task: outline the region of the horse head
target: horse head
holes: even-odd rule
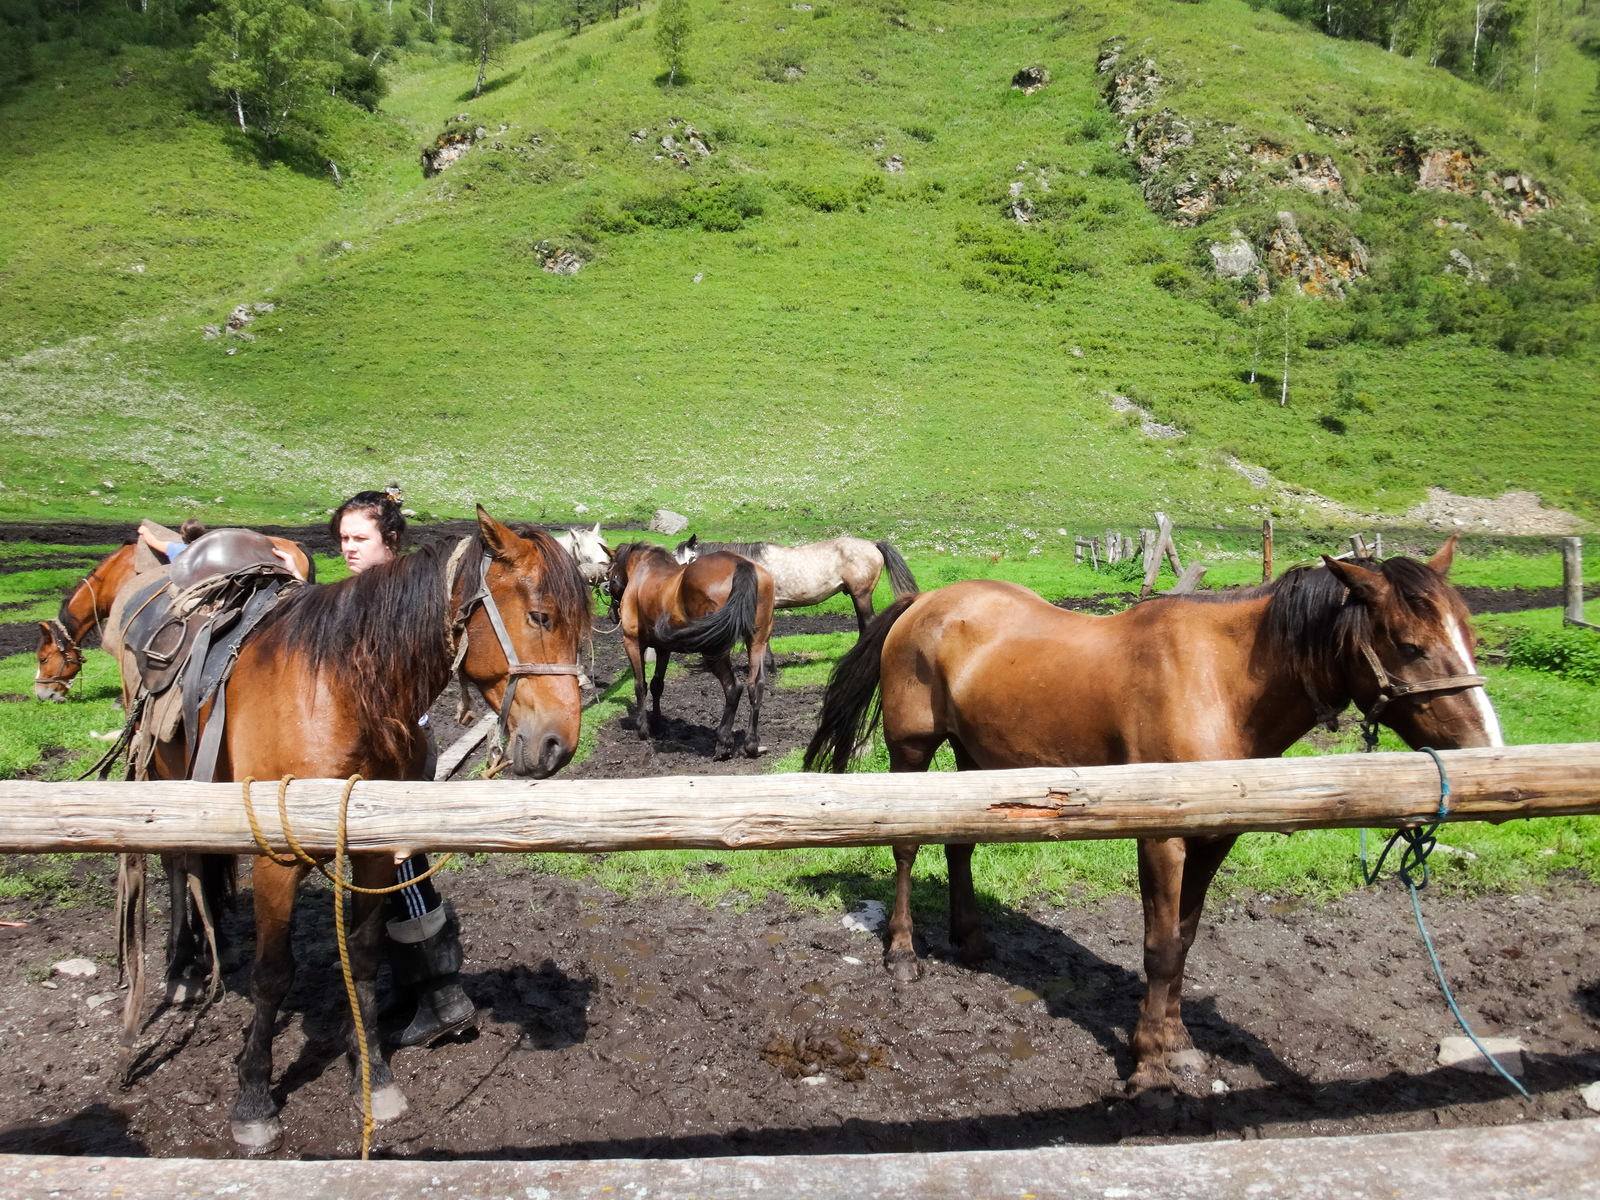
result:
[[[40,633],[34,691],[37,700],[54,703],[66,702],[69,689],[85,662],[81,651],[59,620],[39,621]]]
[[[1350,592],[1338,626],[1339,652],[1350,697],[1368,718],[1388,725],[1411,746],[1441,749],[1504,745],[1499,722],[1474,663],[1470,615],[1463,599],[1446,580],[1457,541],[1453,536],[1427,563],[1401,557],[1387,560],[1375,569],[1324,557],[1327,567]]]
[[[489,557],[483,580],[516,658],[522,664],[566,670],[512,672],[486,605],[477,608],[468,622],[469,647],[462,666],[490,703],[500,708],[510,692],[509,712],[502,712],[512,773],[520,776],[549,777],[569,762],[576,748],[581,724],[581,698],[578,671],[579,650],[590,633],[591,614],[587,589],[573,560],[544,532],[529,528],[522,537],[478,508],[478,520],[483,546]]]

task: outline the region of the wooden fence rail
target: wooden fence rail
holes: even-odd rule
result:
[[[658,848],[759,848],[953,841],[1008,842],[1166,836],[1415,824],[1431,819],[1439,806],[1439,771],[1421,752],[1362,755],[931,774],[676,776],[631,780],[361,782],[351,798],[348,825],[350,850],[603,852]],[[238,784],[0,782],[0,852],[103,851],[250,853],[255,849]],[[1447,820],[1492,820],[1600,812],[1600,742],[1450,751],[1441,754],[1452,788]],[[302,780],[287,788],[287,811],[297,839],[312,853],[332,854],[342,780]],[[275,848],[284,847],[275,780],[255,784],[251,795],[263,833]]]

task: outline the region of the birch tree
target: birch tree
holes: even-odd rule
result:
[[[692,31],[692,16],[688,0],[661,0],[656,16],[655,42],[663,67],[667,71],[669,85],[675,83],[676,75],[681,68],[688,48]]]
[[[271,148],[293,115],[315,103],[339,75],[340,67],[333,57],[332,41],[322,21],[292,0],[220,0],[215,10],[199,18],[204,32],[194,54],[205,70],[208,82],[224,97],[243,133],[253,125]]]

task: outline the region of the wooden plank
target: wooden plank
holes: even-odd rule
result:
[[[1600,1158],[1600,1121],[1578,1120],[1406,1133],[1197,1142],[1151,1146],[1070,1146],[1009,1150],[843,1155],[508,1161],[443,1160],[301,1161],[124,1158],[0,1155],[0,1191],[13,1200],[77,1197],[83,1200],[165,1200],[177,1196],[286,1196],[302,1200],[399,1200],[403,1197],[532,1197],[541,1200],[643,1196],[669,1200],[798,1200],[802,1197],[874,1197],[883,1200],[1026,1197],[1049,1200],[1182,1195],[1189,1200],[1320,1200],[1382,1196],[1387,1200],[1514,1195],[1531,1200],[1597,1196],[1594,1165]]]
[[[1564,603],[1564,619],[1568,622],[1585,624],[1583,589],[1582,537],[1564,537],[1562,547]]]
[[[1432,759],[1417,752],[1362,755],[951,773],[657,777],[653,779],[423,782],[364,781],[355,788],[349,811],[349,847],[354,851],[606,852],[658,848],[761,848],[955,841],[1005,842],[1171,836],[1410,824],[1431,819],[1438,805],[1439,777]],[[113,850],[249,853],[254,848],[238,784],[4,781],[0,783],[0,853]],[[1445,751],[1442,756],[1453,788],[1448,820],[1503,819],[1600,812],[1600,742]],[[333,852],[341,780],[296,780],[288,789],[288,810],[295,833],[309,851]],[[286,844],[276,811],[276,782],[260,782],[251,793],[261,829],[275,848]]]
[[[1208,570],[1207,566],[1198,562],[1192,562],[1179,579],[1173,588],[1162,594],[1169,595],[1180,595],[1193,593]]]
[[[1264,519],[1262,529],[1263,557],[1263,583],[1271,582],[1273,575],[1273,535],[1274,531],[1271,517]]]
[[[1365,558],[1369,557],[1366,543],[1362,534],[1356,533],[1349,537],[1352,556],[1358,558]]]
[[[445,781],[450,777],[463,761],[484,740],[495,721],[486,717],[479,717],[472,727],[447,749],[438,759],[434,775],[435,781]]]

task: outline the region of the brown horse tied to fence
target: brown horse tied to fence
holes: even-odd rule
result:
[[[774,608],[773,579],[764,568],[741,556],[725,552],[712,553],[681,566],[665,548],[649,543],[626,543],[612,551],[606,586],[635,678],[638,731],[641,741],[662,730],[660,703],[671,652],[699,653],[725,689],[725,708],[716,736],[716,758],[729,759],[734,751],[733,724],[742,691],[749,691],[751,720],[743,751],[751,758],[759,755],[759,721]],[[742,685],[733,669],[731,651],[739,641],[748,646],[749,660],[746,680]],[[653,706],[647,717],[645,705],[645,651],[653,649],[657,657],[649,688]]]
[[[64,702],[72,685],[83,666],[82,642],[91,628],[100,628],[108,617],[119,591],[135,576],[135,558],[139,547],[136,541],[123,546],[102,560],[63,601],[56,618],[41,622],[34,693],[37,699],[48,702]],[[314,562],[298,543],[282,538],[270,538],[274,544],[291,552],[303,578],[315,581]]]
[[[434,544],[336,583],[300,589],[276,607],[244,644],[226,690],[226,726],[215,778],[278,780],[285,776],[420,779],[428,752],[419,723],[457,666],[501,714],[512,772],[541,779],[568,763],[577,745],[581,719],[578,653],[592,622],[587,590],[571,557],[541,531],[519,536],[478,509],[479,534],[458,542]],[[233,1138],[244,1148],[266,1150],[282,1137],[277,1107],[270,1093],[272,1039],[280,1005],[295,977],[290,925],[296,888],[311,868],[295,861],[257,855],[252,866],[257,947],[250,990],[254,1011],[238,1066],[239,1092],[232,1111]],[[357,894],[347,941],[368,1045],[378,1045],[374,987],[385,936],[383,897]],[[374,1117],[397,1118],[407,1105],[387,1063],[375,1054],[370,1073]],[[356,887],[385,888],[396,882],[396,856],[386,853],[350,855]],[[181,741],[158,747],[155,773],[181,779],[188,752]],[[352,1021],[345,1026],[353,1092],[359,1092],[357,1032]]]
[[[805,763],[842,772],[880,712],[892,771],[924,771],[946,740],[962,770],[1277,757],[1318,722],[1331,722],[1351,702],[1416,747],[1453,748],[1502,745],[1498,722],[1474,667],[1469,612],[1446,578],[1456,543],[1453,537],[1428,563],[1398,558],[1295,568],[1262,587],[1217,595],[1154,599],[1107,618],[1062,611],[1021,586],[974,580],[898,601],[879,616],[834,671]],[[1171,1086],[1166,1056],[1192,1048],[1180,1010],[1185,960],[1197,932],[1206,891],[1235,837],[1140,839],[1137,870],[1145,918],[1144,964],[1148,982],[1132,1044],[1130,1091]],[[990,952],[974,903],[971,844],[947,844],[951,944],[970,963]],[[894,845],[898,879],[886,965],[902,981],[918,976],[910,907],[910,872],[918,846]]]

